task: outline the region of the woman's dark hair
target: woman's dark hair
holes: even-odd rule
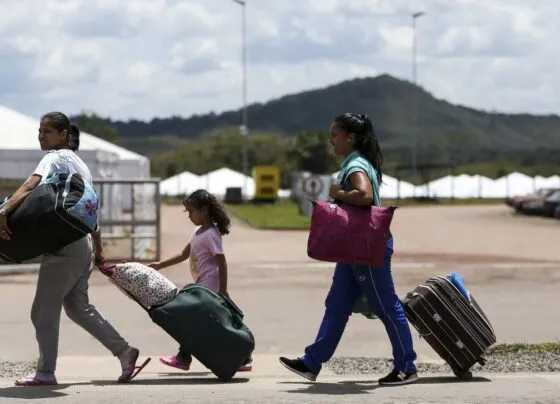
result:
[[[80,132],[79,127],[75,124],[70,122],[69,118],[64,114],[60,112],[50,112],[42,116],[41,120],[47,120],[50,126],[60,132],[66,129],[68,136],[68,143],[67,145],[70,150],[75,151],[79,150],[80,139],[79,141]]]
[[[371,121],[365,114],[346,113],[338,116],[334,119],[335,125],[340,129],[350,134],[354,134],[355,138],[355,149],[361,153],[372,165],[376,171],[379,184],[382,184],[382,170],[383,158],[380,146]]]
[[[215,196],[203,189],[198,189],[184,199],[183,204],[186,208],[189,205],[197,209],[207,208],[210,221],[215,224],[221,235],[229,234],[230,220],[223,206],[218,201]]]

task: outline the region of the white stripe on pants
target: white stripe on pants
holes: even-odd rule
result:
[[[36,336],[39,347],[39,357],[37,371],[46,374],[52,374],[56,369],[56,364],[58,353],[59,330],[62,306],[71,320],[86,330],[117,357],[129,345],[89,302],[88,291],[88,282],[92,267],[92,243],[89,235],[52,254],[45,254],[42,259],[37,282],[36,292],[31,312],[31,319],[36,331]]]

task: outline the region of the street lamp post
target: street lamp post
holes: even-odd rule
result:
[[[249,174],[248,171],[248,139],[249,129],[248,124],[247,101],[247,62],[246,39],[246,0],[232,0],[241,6],[242,14],[241,28],[242,44],[241,61],[242,59],[242,98],[243,104],[242,111],[242,123],[240,127],[240,133],[244,136],[243,153],[243,168],[244,180],[243,193],[246,198],[247,196],[247,178]]]
[[[417,101],[416,92],[417,91],[413,90],[413,104],[414,134],[413,138],[412,161],[413,176],[415,180],[417,177],[417,142],[418,144],[417,136]],[[416,20],[425,14],[425,12],[415,12],[411,14],[412,20],[412,30],[413,34],[412,43],[412,81],[415,86],[416,84],[416,69],[417,71],[416,62],[417,41],[416,34]]]

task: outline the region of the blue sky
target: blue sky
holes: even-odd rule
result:
[[[560,90],[560,2],[539,0],[532,6],[525,0],[247,0],[248,70],[248,102],[263,102],[286,94],[325,86],[348,79],[386,73],[408,80],[412,78],[411,55],[412,33],[410,12],[426,11],[418,21],[418,83],[439,98],[480,109],[544,114],[560,112],[557,94]],[[218,112],[241,107],[241,8],[231,0],[0,0],[0,104],[37,117],[48,110],[61,110],[71,114],[85,110],[118,119],[147,119],[174,115],[187,116],[214,111]]]

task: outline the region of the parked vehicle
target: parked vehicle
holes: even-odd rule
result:
[[[533,214],[537,214],[541,211],[543,203],[545,199],[556,191],[560,190],[556,188],[539,188],[534,194],[522,195],[518,195],[513,197],[509,197],[505,199],[506,204],[514,209],[518,213]]]
[[[560,219],[560,190],[557,190],[545,198],[543,202],[542,213],[543,215]]]
[[[540,199],[528,201],[522,203],[519,207],[517,211],[518,213],[522,213],[526,215],[542,215],[544,210],[544,206],[545,198]]]

